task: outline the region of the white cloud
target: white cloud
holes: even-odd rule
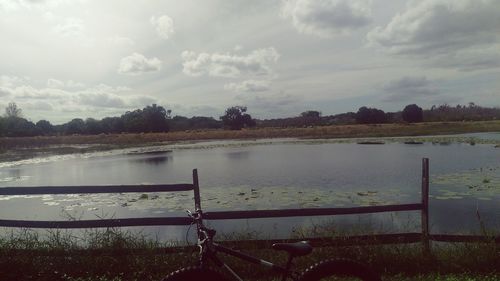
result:
[[[86,86],[82,83],[73,81],[74,80],[70,80],[66,81],[66,82],[51,78],[49,78],[46,84],[48,88],[55,89],[74,88],[83,88]]]
[[[422,98],[426,98],[430,96],[434,96],[439,94],[439,92],[436,88],[432,86],[432,81],[428,80],[424,75],[420,77],[403,77],[399,79],[391,81],[383,86],[383,90],[389,94],[382,99],[385,101],[401,101],[412,100]]]
[[[370,1],[356,0],[292,0],[283,2],[282,15],[285,18],[290,18],[295,28],[302,33],[316,35],[322,37],[331,37],[335,35],[349,33],[349,32],[369,25],[372,21]]]
[[[47,80],[47,87],[52,88],[58,89],[59,88],[63,88],[65,85],[65,83],[59,80],[50,78],[50,79]]]
[[[21,77],[13,76],[1,75],[0,78],[0,86],[7,87],[12,87],[20,84],[26,81],[26,79]]]
[[[378,46],[387,51],[394,54],[421,57],[429,57],[436,66],[464,68],[478,68],[497,67],[500,60],[500,55],[498,51],[498,46],[500,42],[500,6],[497,0],[440,0],[436,1],[426,0],[411,2],[404,12],[398,14],[384,27],[379,26],[370,32],[367,37],[372,46]],[[467,60],[462,60],[465,55]],[[496,48],[496,52],[491,50]]]
[[[207,53],[197,53],[190,51],[185,51],[182,53],[183,63],[183,72],[188,75],[193,76],[209,75],[215,77],[223,77],[236,78],[243,74],[258,75],[268,75],[272,74],[271,65],[277,62],[280,56],[274,47],[255,50],[245,56],[216,53],[211,54]]]
[[[224,89],[236,92],[260,92],[269,90],[271,82],[268,80],[246,80],[239,83],[229,83],[224,85]]]
[[[80,82],[76,82],[72,80],[69,80],[65,82],[65,87],[70,88],[84,88],[85,86],[85,84]]]
[[[157,18],[153,16],[152,18],[151,16],[150,22],[154,27],[156,31],[158,36],[163,39],[169,39],[174,33],[174,26],[172,18],[166,15],[163,15]]]
[[[76,18],[69,18],[65,19],[64,23],[58,24],[53,28],[54,31],[66,37],[76,37],[80,38],[84,36],[85,28],[83,21],[83,20]]]
[[[139,75],[145,73],[152,72],[156,72],[160,70],[162,66],[162,63],[157,57],[149,59],[143,55],[138,53],[133,53],[132,55],[122,58],[118,69],[118,73],[122,74],[133,75]]]

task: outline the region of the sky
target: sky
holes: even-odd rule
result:
[[[155,103],[173,111],[171,115],[220,117],[227,107],[238,105],[247,106],[249,114],[259,119],[297,116],[305,110],[317,110],[326,115],[355,111],[362,106],[375,107],[388,111],[402,110],[405,105],[415,103],[424,108],[446,103],[452,105],[473,103],[485,106],[500,107],[500,2],[496,0],[259,0],[147,1],[114,0],[0,0],[0,108],[5,108],[9,102],[15,102],[23,111],[24,117],[35,122],[44,119],[58,125],[74,118],[100,118],[119,115]]]

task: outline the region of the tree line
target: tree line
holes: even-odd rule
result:
[[[406,105],[401,111],[393,112],[385,112],[380,109],[363,106],[359,108],[357,112],[350,112],[334,115],[322,116],[321,112],[313,110],[305,111],[294,117],[261,120],[253,119],[245,106],[235,106],[227,108],[223,115],[217,120],[212,117],[195,116],[190,118],[182,116],[172,116],[172,111],[155,104],[149,105],[144,108],[126,112],[119,117],[107,117],[100,120],[90,118],[84,119],[76,118],[64,124],[54,125],[46,120],[41,120],[35,123],[24,118],[21,109],[14,103],[10,103],[5,109],[5,113],[0,119],[0,137],[15,137],[49,135],[71,135],[75,134],[86,135],[117,133],[144,133],[178,131],[205,129],[222,129],[239,130],[243,128],[258,127],[294,127],[317,126],[347,124],[365,124],[430,122],[439,121],[466,121],[495,120],[500,119],[500,108],[491,108],[479,106],[474,104],[451,106],[446,104],[432,107],[425,110],[415,104]]]
[[[56,135],[89,134],[114,133],[130,132],[130,133],[153,132],[165,132],[169,131],[169,127],[168,120],[170,111],[166,110],[161,106],[154,104],[145,108],[127,112],[119,117],[108,117],[98,120],[91,118],[84,120],[80,118],[76,118],[64,124],[58,125],[52,125],[48,120],[41,120],[35,123],[23,118],[21,109],[19,109],[15,103],[10,103],[5,110],[5,115],[0,118],[0,136],[14,137],[23,136]]]

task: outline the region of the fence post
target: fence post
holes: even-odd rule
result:
[[[422,161],[422,192],[421,190],[422,198],[421,221],[422,231],[422,235],[423,251],[425,255],[430,254],[429,228],[429,158],[423,158]]]
[[[201,202],[198,177],[197,169],[193,169],[192,173],[193,183],[194,189],[193,187],[195,206],[195,210],[201,210]]]

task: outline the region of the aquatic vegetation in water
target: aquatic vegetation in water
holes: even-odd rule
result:
[[[328,207],[366,206],[393,204],[401,203],[411,196],[389,190],[380,191],[372,190],[338,190],[314,188],[304,189],[297,187],[260,187],[241,186],[237,187],[215,187],[205,188],[201,190],[202,206],[207,210],[241,210],[264,209],[303,208]],[[41,200],[45,206],[56,206],[66,211],[93,211],[114,208],[126,208],[130,210],[144,211],[158,214],[162,213],[183,211],[188,208],[194,208],[193,192],[176,192],[174,193],[155,193],[143,194],[137,193],[115,194],[87,194],[65,195],[8,196],[0,197],[1,200],[8,200],[18,198],[31,198]]]
[[[475,169],[462,172],[453,173],[431,176],[431,184],[441,187],[437,192],[440,193],[433,198],[442,200],[453,199],[460,199],[466,197],[472,197],[481,200],[490,200],[500,196],[500,167],[485,167],[483,168]]]

